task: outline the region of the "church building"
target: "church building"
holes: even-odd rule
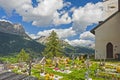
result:
[[[92,32],[95,36],[95,59],[111,59],[120,58],[120,0],[104,0],[103,3],[103,16],[105,19],[104,21],[100,21],[99,25],[93,29],[91,30],[91,34]]]

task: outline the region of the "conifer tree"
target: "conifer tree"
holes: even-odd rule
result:
[[[17,56],[19,62],[24,62],[28,61],[29,57],[29,54],[26,53],[24,49],[23,48]]]
[[[60,45],[60,41],[58,37],[56,32],[54,31],[53,30],[48,38],[46,45],[46,47],[44,51],[44,56],[48,58],[53,58],[61,55],[62,53],[62,46]]]

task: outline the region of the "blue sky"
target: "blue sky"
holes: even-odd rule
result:
[[[92,28],[96,26],[101,19],[102,10],[101,9],[102,3],[101,1],[103,0],[18,0],[20,1],[14,0],[0,0],[0,19],[3,20],[3,19],[6,20],[10,21],[13,23],[19,23],[23,25],[27,34],[33,38],[37,38],[41,36],[48,36],[49,33],[53,30],[55,30],[60,38],[66,41],[72,45],[76,46],[84,46],[93,45],[94,47],[94,35],[93,35],[89,32]]]

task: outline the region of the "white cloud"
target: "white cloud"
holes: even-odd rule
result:
[[[63,39],[74,36],[75,35],[76,35],[75,31],[71,29],[73,28],[71,27],[67,29],[54,29],[41,31],[39,32],[35,35],[36,34],[31,34],[27,33],[30,37],[34,39],[39,37],[42,36],[49,36],[50,34],[53,30],[57,33],[59,38]]]
[[[84,7],[80,7],[77,9],[74,8],[72,9],[73,13],[72,17],[73,21],[73,29],[80,33],[85,31],[87,27],[88,26],[94,23],[98,23],[98,21],[101,21],[102,17],[102,11],[101,6],[102,8],[102,3],[100,2],[95,4],[89,3],[87,3]]]
[[[94,46],[94,41],[88,40],[80,40],[82,39],[71,40],[65,39],[65,41],[67,41],[70,45],[74,46],[78,46],[91,47],[93,48],[94,47],[93,44]]]
[[[66,2],[65,4],[64,2],[64,6],[70,7],[71,5],[71,3],[70,2]]]
[[[95,38],[95,37],[91,32],[87,31],[85,32],[84,32],[80,35],[80,39],[85,40],[93,40],[94,42]]]
[[[25,6],[27,6],[31,7],[31,0],[18,0],[20,1],[16,0],[0,0],[0,6],[6,10],[8,14],[9,13],[10,13],[14,10],[18,10],[23,9],[23,13],[26,8]]]
[[[76,9],[76,7],[72,7],[70,10],[70,12],[74,12]]]
[[[49,36],[49,35],[53,30],[57,33],[59,38],[63,39],[74,36],[75,35],[76,35],[75,31],[71,29],[73,28],[71,27],[67,29],[56,29],[46,30],[38,32],[38,35],[41,36]]]
[[[92,34],[88,31],[85,32],[81,34],[80,35],[80,39],[71,40],[65,39],[65,41],[67,41],[70,45],[75,46],[81,46],[94,48],[95,46],[95,42],[94,44],[95,38],[93,34]]]
[[[7,12],[8,13],[10,14],[13,10],[21,16],[22,16],[24,22],[25,21],[32,22],[33,25],[38,26],[48,26],[54,24],[53,20],[55,19],[53,18],[56,18],[58,22],[61,22],[59,23],[55,23],[58,24],[66,24],[70,22],[70,19],[67,14],[64,14],[62,18],[60,18],[57,16],[55,17],[57,10],[59,10],[63,8],[63,7],[67,7],[72,4],[69,2],[65,2],[62,0],[37,0],[38,2],[38,6],[34,7],[32,5],[32,0],[18,0],[20,1],[16,0],[0,0],[0,7],[4,8]],[[58,13],[58,15],[60,14],[62,13]]]
[[[54,24],[57,25],[63,24],[67,24],[71,23],[71,19],[68,14],[69,13],[64,13],[60,18],[60,15],[57,11],[54,16],[55,17],[53,21]]]
[[[7,16],[3,16],[0,18],[4,19],[8,19]]]
[[[38,7],[34,9],[34,13],[37,14],[39,14],[43,16],[53,15],[54,12],[56,12],[56,10],[61,9],[63,6],[63,0],[41,0],[41,1],[38,6]]]
[[[33,25],[40,26],[46,26],[51,25],[54,18],[54,14],[55,14],[57,10],[62,9],[64,7],[63,0],[43,0],[39,3],[38,7],[34,8],[32,13],[35,15],[36,15],[35,18],[36,19],[31,21],[33,21]]]

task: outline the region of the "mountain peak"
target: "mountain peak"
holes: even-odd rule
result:
[[[24,35],[25,33],[25,31],[22,25],[20,24],[13,24],[13,28],[14,28],[16,34],[20,35]]]
[[[16,35],[22,36],[28,39],[30,38],[25,32],[25,31],[22,25],[20,24],[16,24],[18,23],[14,24],[12,22],[5,20],[0,20],[0,32],[2,32]]]
[[[40,36],[39,38],[35,39],[37,42],[44,44],[47,42],[48,37],[46,36]]]

